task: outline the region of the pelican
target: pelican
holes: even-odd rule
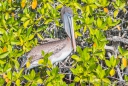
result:
[[[48,58],[51,62],[53,65],[56,61],[57,62],[64,60],[73,50],[75,53],[76,49],[76,44],[74,35],[73,20],[73,14],[72,10],[68,7],[64,6],[61,10],[61,16],[64,24],[64,28],[67,34],[67,37],[64,39],[50,42],[40,45],[37,46],[33,48],[32,49],[27,55],[27,57],[26,55],[27,59],[24,63],[23,61],[23,66],[25,65],[28,60],[29,62],[30,57],[31,58],[29,70],[30,69],[34,67],[39,66],[38,61],[43,58],[41,53],[42,53],[43,50],[46,53],[52,52],[52,55]]]

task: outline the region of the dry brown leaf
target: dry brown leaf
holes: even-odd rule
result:
[[[121,30],[120,26],[118,24],[117,29],[120,31]]]
[[[5,80],[8,84],[9,80],[7,77]]]
[[[6,74],[3,74],[3,77],[4,79],[8,77],[7,76]]]

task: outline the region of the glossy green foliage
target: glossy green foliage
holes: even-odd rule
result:
[[[43,84],[47,86],[66,86],[66,84],[63,80],[65,74],[59,74],[59,67],[53,67],[48,59],[48,58],[52,53],[45,54],[42,50],[42,56],[44,56],[44,59],[40,59],[38,63],[42,66],[38,67],[40,71],[37,73],[34,69],[30,70],[28,74],[24,74],[24,68],[20,68],[19,58],[29,51],[35,46],[37,45],[38,41],[43,40],[45,37],[44,32],[49,37],[54,38],[53,29],[48,30],[51,24],[58,28],[62,28],[62,24],[59,21],[61,17],[60,12],[61,8],[65,5],[69,7],[73,10],[74,15],[73,17],[74,21],[75,37],[78,38],[83,38],[84,41],[92,44],[92,46],[88,46],[82,50],[80,46],[77,47],[77,54],[72,55],[72,58],[76,63],[73,64],[77,67],[70,69],[75,77],[73,81],[74,83],[71,83],[70,86],[74,86],[75,82],[80,82],[81,85],[85,85],[89,83],[96,86],[105,86],[110,85],[111,81],[106,77],[110,75],[109,74],[111,68],[115,68],[119,62],[113,55],[111,59],[105,59],[105,53],[104,46],[108,43],[104,35],[104,31],[105,31],[117,25],[120,21],[116,19],[118,14],[119,10],[124,10],[126,5],[125,0],[117,0],[113,1],[107,0],[1,0],[0,3],[0,86],[5,85],[9,86],[12,84],[19,86],[25,85],[26,86],[37,86],[37,84]],[[108,7],[111,4],[114,8],[114,13],[111,17],[108,12],[103,10],[103,9]],[[127,57],[127,52],[121,48],[119,48],[121,55]],[[100,65],[101,61],[104,61],[106,66],[109,68],[105,69]],[[89,31],[88,38],[84,38],[83,35],[87,32],[85,31]],[[37,1],[37,6],[35,2],[33,9],[32,5],[33,1]],[[125,76],[125,80],[128,80],[128,76]]]
[[[94,55],[93,52],[92,48],[85,48],[83,51],[78,45],[77,50],[78,54],[79,53],[78,55],[72,55],[72,57],[77,63],[76,68],[72,68],[71,70],[76,77],[75,77],[74,81],[76,82],[80,82],[82,84],[86,85],[87,83],[88,82],[93,85],[99,85],[103,83],[106,84],[110,84],[110,81],[106,76],[110,75],[109,74],[109,70],[105,70],[101,67],[102,66],[97,63],[101,62],[97,59],[100,59],[100,56],[104,56],[104,53],[96,53],[99,55]]]

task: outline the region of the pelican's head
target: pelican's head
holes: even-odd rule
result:
[[[64,24],[64,28],[68,36],[70,37],[74,51],[76,51],[76,44],[74,34],[73,20],[73,11],[68,7],[64,6],[61,10],[61,16]]]

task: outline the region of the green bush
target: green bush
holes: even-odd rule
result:
[[[0,3],[0,60],[0,85],[8,85],[6,86],[14,85],[21,86],[19,85],[31,86],[37,86],[37,84],[43,84],[47,86],[66,86],[66,82],[63,81],[65,74],[58,73],[60,68],[52,66],[49,61],[41,59],[39,64],[46,64],[38,68],[39,72],[35,71],[34,69],[30,70],[25,73],[24,68],[20,68],[20,62],[18,61],[26,52],[30,51],[33,47],[37,45],[38,42],[46,37],[55,38],[55,35],[53,34],[53,30],[47,31],[51,24],[58,28],[62,28],[62,24],[59,22],[60,18],[60,9],[65,5],[69,7],[73,10],[74,16],[74,20],[75,36],[79,43],[80,39],[89,45],[84,46],[84,49],[82,45],[77,46],[77,52],[71,56],[75,62],[73,63],[74,67],[70,69],[74,76],[75,77],[72,83],[68,85],[74,86],[74,84],[79,83],[84,86],[86,85],[103,86],[107,86],[115,83],[111,77],[117,74],[115,67],[121,63],[120,59],[116,59],[113,55],[109,60],[105,56],[106,51],[105,51],[104,47],[108,42],[105,36],[105,31],[109,30],[113,27],[120,23],[120,19],[117,17],[120,11],[126,12],[125,5],[126,7],[126,0],[54,0],[56,1],[50,0],[1,0]],[[127,57],[127,51],[119,47],[120,56]],[[125,74],[124,81],[128,81],[128,76]],[[83,36],[89,31],[89,32],[87,37]],[[120,70],[122,70],[126,67],[120,67]],[[105,65],[106,69],[105,67],[101,65]],[[125,63],[121,64],[122,65]]]

